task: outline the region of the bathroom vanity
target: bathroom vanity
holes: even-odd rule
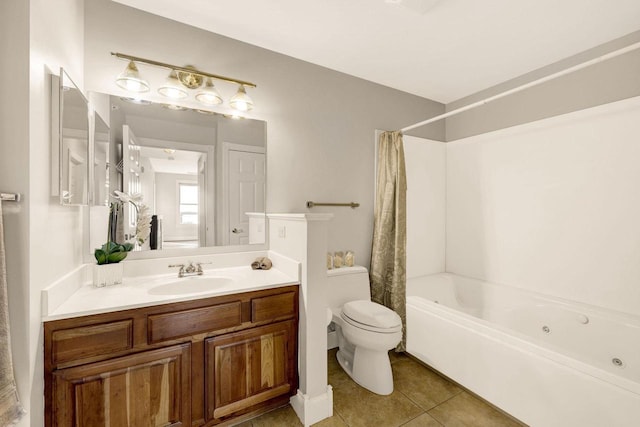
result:
[[[44,350],[46,426],[168,426],[198,426],[225,425],[287,403],[297,389],[297,343],[299,290],[297,284],[270,288],[154,305],[48,321],[44,322]]]

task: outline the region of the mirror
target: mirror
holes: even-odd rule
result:
[[[81,205],[88,205],[89,193],[89,114],[88,101],[64,70],[60,69],[58,92],[59,108],[59,130],[58,134],[59,150],[59,189],[60,203],[64,205],[76,206]]]
[[[133,195],[142,194],[142,202],[153,216],[151,236],[136,248],[141,251],[255,244],[264,244],[266,240],[265,207],[266,170],[266,122],[250,119],[237,119],[209,111],[188,109],[175,106],[110,96],[111,155],[115,165],[109,179],[110,193],[117,190]],[[125,203],[117,241],[131,241],[136,237],[137,209],[133,204]]]

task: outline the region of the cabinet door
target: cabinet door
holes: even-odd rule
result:
[[[294,320],[277,323],[208,339],[206,343],[206,380],[207,421],[248,412],[256,406],[278,397],[287,396],[295,392],[297,386],[296,357],[296,333]]]
[[[187,426],[191,425],[190,380],[190,343],[183,344],[76,367],[54,371],[53,394],[54,425],[79,427],[98,426],[127,427],[168,426]]]

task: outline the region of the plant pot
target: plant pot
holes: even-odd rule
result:
[[[94,265],[93,276],[93,282],[94,286],[99,287],[109,286],[114,285],[121,284],[123,279],[123,264],[119,263],[112,263],[110,264]]]

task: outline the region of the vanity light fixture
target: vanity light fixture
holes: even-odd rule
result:
[[[138,93],[148,92],[150,89],[149,83],[145,80],[140,77],[140,74],[138,69],[133,61],[130,61],[125,69],[116,79],[116,84],[120,87],[128,91]]]
[[[231,98],[230,103],[231,107],[239,111],[250,111],[253,107],[253,102],[251,98],[247,94],[244,85],[240,85],[236,94]]]
[[[211,78],[207,78],[204,88],[196,94],[195,98],[203,104],[208,105],[217,105],[223,102],[222,98],[217,90],[214,85]]]
[[[181,83],[178,78],[176,71],[172,70],[166,80],[164,84],[158,89],[158,93],[163,96],[168,98],[175,99],[182,99],[187,98],[188,94],[187,90],[182,87]]]
[[[194,89],[198,88],[202,86],[204,79],[203,75],[197,74],[198,70],[194,67],[188,64],[185,68],[193,71],[190,72],[182,71],[177,71],[177,76],[181,84],[190,89]]]
[[[218,105],[224,102],[213,82],[214,79],[239,85],[238,91],[229,101],[230,107],[239,111],[248,111],[252,109],[254,104],[252,100],[246,92],[246,88],[253,88],[257,86],[250,82],[201,71],[192,66],[177,66],[152,60],[119,53],[112,53],[113,56],[129,61],[126,70],[117,77],[116,84],[126,90],[136,92],[144,92],[149,91],[150,87],[149,83],[141,77],[136,65],[142,63],[168,69],[170,73],[167,81],[157,90],[161,95],[172,99],[184,99],[188,97],[191,90],[202,88],[195,93],[194,98],[203,105]],[[181,109],[172,104],[166,108]]]

